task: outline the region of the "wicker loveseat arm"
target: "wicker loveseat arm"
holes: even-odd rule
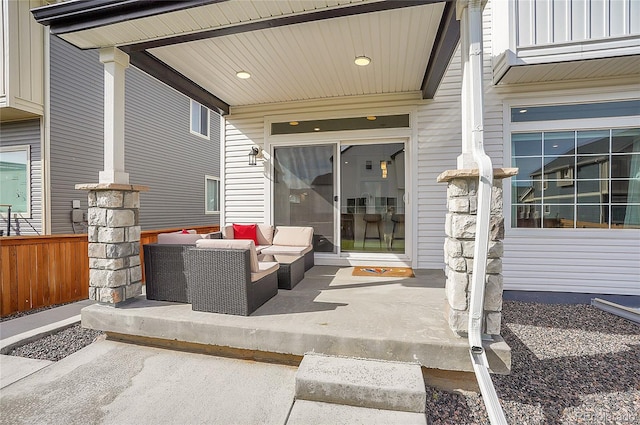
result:
[[[166,301],[188,303],[187,287],[186,278],[184,272],[184,255],[187,249],[193,247],[193,245],[174,244],[143,244],[145,273],[146,297],[151,300]]]
[[[196,248],[192,247],[185,252],[186,276],[189,291],[189,298],[193,310],[200,311],[248,316],[264,303],[277,294],[278,289],[277,270],[254,282],[251,281],[250,249],[242,249]]]

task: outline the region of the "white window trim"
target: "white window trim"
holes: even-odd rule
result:
[[[32,189],[31,180],[31,154],[30,156],[31,146],[29,145],[18,145],[12,146],[0,147],[0,152],[9,152],[26,151],[27,155],[26,174],[27,194],[26,192],[27,200],[27,207],[25,212],[18,212],[14,211],[12,206],[12,214],[20,214],[22,218],[31,218]],[[6,210],[2,209],[2,214],[6,214]]]
[[[205,175],[204,195],[205,199],[205,215],[220,214],[220,209],[222,200],[221,199],[221,192],[220,194],[222,188],[221,183],[221,178],[209,175]],[[218,181],[218,210],[212,211],[208,210],[208,206],[207,195],[208,195],[207,188],[207,184],[209,180]]]
[[[189,127],[190,133],[198,137],[208,140],[210,140],[210,127],[211,111],[203,105],[192,99],[190,99]],[[199,132],[192,129],[192,119],[194,111],[194,105],[198,105],[199,113],[201,108],[205,108],[207,111],[207,127],[206,125],[207,134],[205,135]]]
[[[520,107],[524,108],[538,106],[550,106],[583,103],[599,103],[623,100],[636,100],[638,96],[631,92],[607,96],[602,93],[592,93],[580,95],[569,92],[560,95],[547,98],[543,100],[534,97],[526,98],[511,98],[503,101],[503,164],[512,164],[511,137],[513,133],[536,131],[548,132],[553,131],[597,130],[615,128],[631,128],[638,127],[640,116],[620,117],[606,117],[594,119],[579,119],[544,121],[515,123],[511,121],[511,109]],[[566,236],[566,231],[581,232],[627,232],[637,232],[637,229],[600,229],[594,228],[584,229],[580,228],[566,229],[542,228],[533,229],[512,227],[512,218],[511,213],[512,203],[511,182],[509,181],[509,189],[503,191],[505,227],[511,235],[530,234],[534,232],[546,232],[550,235]]]

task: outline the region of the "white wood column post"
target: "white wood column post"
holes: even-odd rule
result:
[[[125,71],[129,64],[129,56],[116,47],[100,48],[100,60],[104,65],[104,170],[99,172],[99,183],[112,183],[129,184],[129,175],[125,172],[124,137],[125,78]]]
[[[466,169],[477,168],[472,152],[472,147],[471,124],[470,120],[471,116],[471,105],[472,99],[470,90],[471,84],[471,72],[469,60],[469,36],[466,23],[468,19],[468,9],[466,0],[458,0],[456,7],[457,18],[461,21],[460,30],[461,63],[462,71],[461,104],[462,125],[461,129],[462,143],[462,152],[457,158],[457,169]]]

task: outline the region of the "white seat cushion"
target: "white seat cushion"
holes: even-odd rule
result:
[[[260,271],[251,273],[251,281],[254,282],[272,273],[277,271],[279,268],[279,263],[275,262],[259,262],[258,266]]]
[[[217,239],[201,239],[196,242],[196,248],[235,249],[241,250],[250,249],[250,264],[252,273],[260,273],[260,268],[254,242],[251,240]]]
[[[281,254],[296,255],[301,256],[312,250],[312,246],[288,246],[272,245],[272,246],[265,248],[261,250],[261,254],[267,254],[272,255]]]

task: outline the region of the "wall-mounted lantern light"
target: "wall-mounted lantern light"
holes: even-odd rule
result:
[[[256,165],[256,159],[259,158],[263,158],[262,152],[260,148],[256,146],[253,146],[249,154],[249,165]]]

